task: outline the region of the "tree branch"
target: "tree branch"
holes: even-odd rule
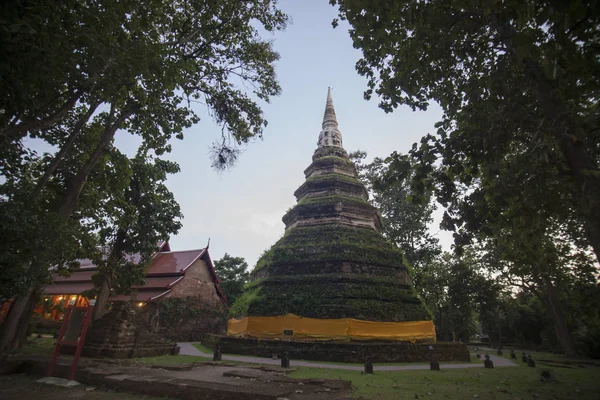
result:
[[[0,135],[6,140],[11,137],[17,136],[19,135],[24,136],[28,131],[40,129],[46,129],[50,128],[63,119],[66,115],[75,105],[83,93],[80,91],[76,91],[55,113],[45,118],[37,120],[32,120],[24,121],[12,127],[6,129],[0,132]]]
[[[104,154],[108,145],[113,138],[116,132],[126,120],[140,107],[136,105],[128,105],[122,111],[113,124],[106,126],[102,135],[99,141],[87,162],[80,170],[69,185],[66,193],[63,198],[58,213],[60,218],[68,218],[75,209],[79,195],[90,173]],[[115,106],[111,106],[112,111]]]
[[[101,103],[101,101],[96,101],[95,103],[91,104],[88,110],[76,123],[66,143],[61,148],[54,158],[37,184],[33,194],[34,200],[38,196],[40,192],[47,184],[50,178],[79,135],[83,127],[91,117],[97,108]]]

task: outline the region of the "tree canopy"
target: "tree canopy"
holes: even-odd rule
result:
[[[230,307],[234,304],[236,299],[242,295],[244,286],[249,281],[250,275],[248,269],[248,265],[244,258],[240,257],[233,257],[226,253],[221,259],[214,261],[215,272],[221,281],[220,286],[227,298],[227,303]]]
[[[378,94],[382,110],[390,112],[402,105],[423,110],[436,101],[444,111],[435,133],[427,135],[409,152],[416,163],[412,186],[423,197],[433,190],[439,203],[446,209],[442,226],[453,232],[458,256],[465,246],[488,246],[486,269],[515,278],[521,287],[537,296],[553,319],[557,337],[566,353],[573,355],[575,351],[568,320],[560,300],[562,290],[571,291],[573,275],[592,277],[586,284],[593,282],[597,275],[596,263],[600,258],[600,137],[598,110],[600,60],[597,56],[600,39],[600,12],[595,2],[519,1],[496,2],[435,0],[431,1],[330,0],[331,5],[339,5],[339,17],[349,22],[354,46],[362,51],[362,57],[356,64],[357,72],[367,78],[366,100]],[[589,259],[594,252],[596,260]]]
[[[422,195],[415,192],[411,186],[415,170],[413,162],[409,156],[394,152],[385,159],[375,158],[371,163],[365,164],[366,152],[358,151],[350,154],[351,159],[356,163],[361,180],[368,190],[372,198],[372,203],[380,211],[383,221],[382,233],[393,243],[401,249],[410,264],[416,269],[432,259],[441,252],[438,239],[428,231],[433,220],[432,214],[435,208],[434,200],[431,192]]]
[[[182,139],[184,131],[200,121],[193,105],[202,104],[222,130],[213,147],[216,168],[223,168],[235,161],[239,145],[261,136],[266,125],[261,106],[280,93],[274,66],[279,56],[260,32],[275,32],[285,28],[288,17],[277,8],[276,0],[179,0],[168,2],[156,1],[110,0],[101,2],[34,0],[8,2],[0,7],[0,51],[3,55],[0,71],[0,87],[5,95],[0,102],[0,172],[6,178],[0,185],[0,236],[13,238],[0,257],[0,285],[3,297],[15,299],[0,339],[0,351],[9,346],[15,331],[15,324],[28,301],[50,279],[49,267],[71,267],[74,259],[91,256],[104,241],[98,231],[109,217],[103,204],[114,201],[136,182],[130,173],[116,174],[127,169],[128,160],[113,147],[116,132],[124,131],[142,138],[142,150],[150,157],[160,157],[169,150],[171,138]],[[33,149],[32,143],[41,141],[49,151],[41,155]],[[138,225],[134,228],[151,238],[153,227]],[[175,210],[173,201],[168,209]]]
[[[488,218],[499,213],[524,215],[536,209],[571,227],[570,233],[575,241],[593,248],[600,258],[600,131],[598,127],[598,78],[600,62],[597,56],[600,37],[600,12],[593,2],[478,1],[474,2],[439,0],[425,2],[403,1],[330,0],[339,6],[339,17],[349,21],[354,45],[363,55],[356,65],[357,71],[368,79],[365,99],[377,93],[381,98],[380,105],[387,113],[404,104],[416,109],[426,109],[430,101],[439,102],[444,112],[443,120],[438,123],[436,135],[427,135],[413,153],[421,163],[420,177],[428,175],[435,167],[434,163],[441,157],[441,167],[437,171],[438,197],[444,206],[448,206],[447,225],[458,231],[456,243],[469,242],[471,233],[484,229]],[[465,196],[455,195],[465,186],[474,191]]]
[[[119,294],[129,292],[132,286],[143,284],[144,276],[160,243],[168,240],[170,236],[177,233],[182,225],[181,221],[183,217],[179,205],[165,184],[168,175],[179,172],[179,166],[173,162],[151,157],[143,150],[127,163],[125,171],[115,171],[128,177],[129,185],[123,189],[104,199],[99,208],[102,217],[96,219],[98,231],[98,244],[97,251],[92,258],[99,271],[94,277],[96,285],[96,305],[94,311],[94,318],[102,316],[105,307],[105,303],[112,292]]]

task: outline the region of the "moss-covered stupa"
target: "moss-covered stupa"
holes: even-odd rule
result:
[[[313,162],[304,172],[307,179],[296,191],[297,204],[284,215],[285,235],[260,258],[253,273],[253,280],[248,286],[245,294],[233,308],[246,319],[230,321],[230,333],[258,337],[274,337],[293,334],[299,338],[354,338],[373,339],[382,338],[400,340],[433,339],[435,332],[430,315],[416,294],[411,281],[410,268],[401,251],[385,239],[380,232],[382,221],[377,209],[369,203],[367,190],[357,177],[357,171],[344,149],[329,89],[318,147],[312,157]]]

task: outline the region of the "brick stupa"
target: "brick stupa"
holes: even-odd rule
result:
[[[253,273],[253,281],[248,285],[246,293],[234,309],[243,310],[242,316],[255,317],[284,316],[290,314],[301,317],[324,320],[345,319],[379,322],[427,321],[432,329],[431,317],[412,286],[410,268],[401,251],[384,238],[380,232],[382,221],[377,209],[369,203],[367,190],[359,180],[356,169],[343,147],[342,135],[339,129],[330,91],[329,89],[319,141],[310,165],[304,172],[306,180],[296,191],[297,204],[284,215],[285,235],[260,258]]]

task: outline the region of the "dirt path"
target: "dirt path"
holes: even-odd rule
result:
[[[291,366],[332,369],[355,370],[362,371],[364,366],[352,364],[334,364],[295,360],[291,360]],[[274,365],[280,365],[280,360],[274,360],[267,358],[248,356],[224,355],[221,357],[225,361],[234,361],[259,364]],[[379,366],[375,364],[373,370],[380,371],[424,370],[430,369],[429,364],[399,365],[385,365]],[[198,356],[212,358],[212,354],[208,354],[200,351],[189,342],[180,342],[180,355]],[[466,363],[460,364],[444,363],[440,362],[440,368],[445,369],[476,368],[484,368],[483,362],[479,363]],[[505,358],[495,356],[490,354],[490,358],[496,367],[512,367],[517,366],[517,364]]]
[[[5,400],[111,400],[158,400],[159,398],[144,396],[121,392],[107,391],[83,385],[69,388],[58,387],[36,382],[37,378],[23,375],[6,375],[0,377],[0,399]]]
[[[295,379],[287,376],[288,370],[284,370],[279,367],[261,365],[251,366],[204,362],[175,365],[162,365],[142,366],[138,364],[118,363],[92,359],[81,359],[75,379],[82,385],[68,388],[51,386],[38,383],[32,377],[18,374],[0,376],[0,399],[20,400],[24,399],[41,400],[113,400],[138,400],[143,395],[159,398],[207,400],[227,399],[244,400],[275,400],[284,398],[290,400],[337,400],[349,398],[352,388],[350,380],[332,379]],[[47,360],[27,359],[23,360],[11,359],[8,371],[21,371],[35,376],[45,369]],[[54,377],[65,378],[71,369],[69,360],[59,359],[54,370]],[[84,385],[93,385],[99,389],[93,389]]]

